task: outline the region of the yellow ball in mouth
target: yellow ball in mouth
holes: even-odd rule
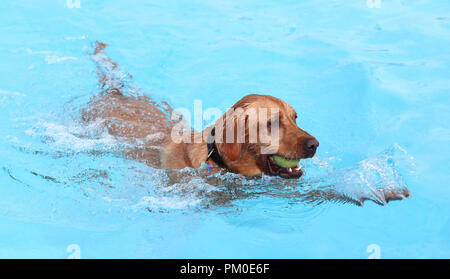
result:
[[[299,159],[295,159],[293,160],[287,159],[277,155],[273,155],[272,157],[275,163],[279,166],[283,168],[293,168],[297,166],[299,162]]]

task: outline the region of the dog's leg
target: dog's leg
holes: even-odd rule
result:
[[[385,205],[391,201],[402,200],[410,197],[411,194],[405,185],[398,185],[395,187],[385,187],[375,188],[367,187],[364,185],[359,185],[356,181],[348,187],[343,186],[338,183],[334,183],[325,179],[319,180],[312,179],[312,180],[302,182],[301,184],[294,180],[279,180],[279,184],[291,191],[278,193],[278,195],[284,195],[289,196],[293,195],[304,202],[317,205],[329,201],[341,203],[352,203],[361,206],[368,200],[380,205]]]

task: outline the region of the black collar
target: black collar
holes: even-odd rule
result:
[[[221,168],[229,169],[223,160],[218,151],[215,141],[215,128],[212,128],[209,134],[208,133],[207,143],[208,155],[205,161],[208,161],[208,159],[212,159],[213,163],[214,162]]]

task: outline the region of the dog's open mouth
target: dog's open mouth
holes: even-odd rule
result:
[[[298,165],[300,159],[288,159],[279,155],[270,155],[267,159],[267,167],[269,175],[277,175],[283,178],[292,179],[300,178],[303,173],[301,169]]]

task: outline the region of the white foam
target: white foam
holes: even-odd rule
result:
[[[85,126],[74,123],[73,125],[65,125],[51,122],[41,121],[34,127],[25,131],[26,134],[36,137],[42,137],[51,140],[53,146],[65,148],[74,151],[86,151],[98,149],[111,149],[125,145],[107,132],[107,130],[104,126],[102,121],[97,121]]]
[[[69,60],[77,60],[77,58],[75,57],[68,57],[50,56],[46,56],[45,59],[46,63],[49,64],[54,64],[63,62]]]
[[[0,95],[16,96],[18,96],[25,97],[26,95],[22,93],[14,91],[11,91],[0,89]]]
[[[403,179],[399,173],[396,164],[402,161],[405,156],[409,161],[411,157],[407,157],[405,149],[397,144],[390,148],[373,157],[368,158],[357,163],[350,167],[338,170],[334,172],[327,178],[328,183],[334,183],[334,190],[343,195],[358,200],[369,199],[384,204],[386,203],[386,197],[394,193],[402,194],[407,187]],[[402,152],[399,157],[395,154],[397,150]]]
[[[190,175],[192,176],[187,176],[189,179],[189,181],[183,181],[180,183],[176,183],[172,185],[164,187],[162,190],[166,192],[177,194],[182,193],[189,193],[193,194],[203,192],[207,192],[205,193],[211,192],[217,190],[217,188],[212,185],[211,185],[206,182],[200,177]]]
[[[53,52],[49,51],[35,51],[29,48],[26,48],[24,49],[27,54],[32,55],[46,54],[50,54]]]
[[[135,209],[145,208],[158,209],[184,209],[190,207],[194,207],[198,205],[201,201],[198,199],[185,199],[177,197],[160,197],[146,196],[139,199],[141,200],[132,207]]]
[[[87,36],[85,35],[81,35],[83,36],[78,36],[72,37],[74,36],[67,36],[63,38],[66,40],[83,40],[87,39]]]

